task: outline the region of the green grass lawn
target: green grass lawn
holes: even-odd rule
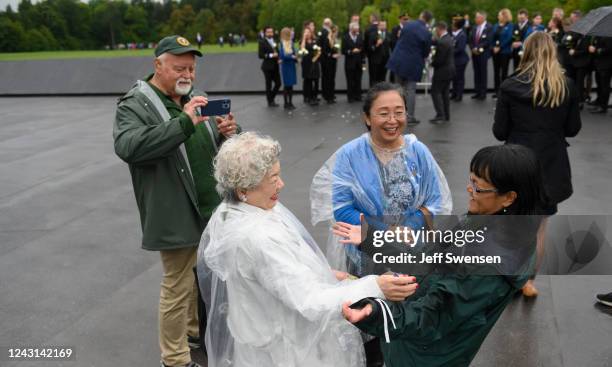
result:
[[[0,53],[0,61],[34,60],[57,59],[97,58],[141,57],[153,57],[154,49],[143,49],[139,50],[100,50],[78,51],[52,51],[30,52],[8,53]],[[230,47],[226,44],[223,48],[217,45],[203,45],[201,49],[204,55],[216,53],[234,53],[257,52],[257,42],[251,42],[242,47]]]

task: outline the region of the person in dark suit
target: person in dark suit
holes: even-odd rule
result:
[[[375,60],[372,59],[373,55],[373,51],[370,46],[375,43],[378,38],[379,24],[379,15],[373,12],[370,16],[370,23],[367,27],[363,35],[364,43],[366,47],[365,52],[368,62],[369,87],[372,87],[376,82],[376,67],[377,66],[373,65]]]
[[[529,20],[529,15],[527,9],[520,9],[517,14],[517,23],[515,27],[514,27],[512,39],[513,39],[512,46],[513,70],[516,70],[519,66],[522,52],[522,48],[523,43],[527,37],[527,33],[531,27]]]
[[[324,18],[322,28],[318,35],[317,43],[321,48],[321,56],[320,60],[321,70],[321,76],[322,96],[329,105],[335,103],[335,97],[334,93],[335,85],[336,61],[334,49],[335,44],[331,44],[330,38],[333,24],[331,18]]]
[[[430,122],[436,124],[447,122],[450,120],[450,105],[449,90],[451,81],[455,75],[454,52],[454,42],[452,37],[448,32],[448,25],[444,22],[438,22],[435,27],[437,39],[434,43],[435,47],[431,63],[434,70],[432,80],[431,95],[436,115]]]
[[[587,96],[585,85],[586,85],[586,79],[590,77],[592,60],[592,56],[589,52],[589,47],[592,41],[592,36],[584,36],[576,33],[570,32],[573,41],[572,48],[569,49],[569,54],[571,62],[575,70],[576,75],[575,84],[580,101],[580,107],[581,109]]]
[[[496,138],[509,144],[517,144],[526,146],[532,149],[540,165],[544,182],[544,190],[548,199],[542,214],[549,216],[557,213],[557,204],[569,198],[573,192],[571,178],[570,164],[567,150],[568,144],[565,138],[576,136],[581,128],[581,119],[579,109],[579,98],[571,80],[565,76],[557,58],[556,45],[550,36],[543,32],[536,32],[525,40],[523,60],[517,71],[502,83],[496,107],[493,128],[493,133]],[[540,263],[543,249],[546,219],[543,219],[538,234],[537,247],[538,263]],[[523,288],[523,296],[533,296],[537,294],[537,290],[530,279]]]
[[[401,31],[403,27],[410,19],[407,13],[399,15],[399,24],[392,28],[390,35],[390,40],[389,44],[390,48],[390,53],[392,52],[396,45],[399,39]],[[390,81],[395,84],[395,76],[393,72],[390,72]]]
[[[491,44],[493,36],[492,27],[486,20],[487,14],[483,11],[477,11],[475,17],[475,23],[471,34],[469,40],[472,56],[472,61],[474,72],[474,83],[475,93],[472,97],[473,99],[482,100],[486,99],[487,87],[487,77],[488,61],[491,55]]]
[[[426,10],[421,13],[418,20],[407,23],[402,30],[400,38],[387,64],[387,69],[395,73],[397,82],[406,90],[406,100],[408,120],[407,124],[418,124],[419,122],[415,117],[416,92],[417,82],[422,80],[425,61],[430,52],[431,40],[431,35],[428,26],[433,16],[430,12]]]
[[[378,21],[378,30],[375,36],[371,35],[369,39],[368,49],[370,54],[369,59],[370,75],[373,75],[373,81],[371,81],[371,85],[386,80],[386,72],[387,74],[386,64],[389,58],[390,52],[390,35],[387,31],[386,21]]]
[[[351,23],[349,26],[349,32],[345,36],[342,43],[342,54],[345,55],[345,64],[344,62],[347,85],[347,96],[349,102],[361,101],[361,91],[362,65],[364,57],[364,42],[359,32],[359,23]]]
[[[592,113],[603,114],[607,113],[610,93],[610,86],[612,71],[612,38],[608,37],[595,37],[592,43],[589,47],[589,53],[593,55],[593,61],[596,72],[597,90],[597,95],[596,106],[589,111]]]
[[[280,106],[274,101],[276,95],[280,89],[281,81],[279,69],[279,56],[276,44],[274,40],[274,29],[270,26],[266,26],[264,29],[264,39],[259,39],[258,57],[263,60],[261,68],[264,74],[266,86],[266,95],[269,108],[270,107],[276,107]],[[274,87],[272,87],[272,83],[274,83]]]
[[[514,27],[512,23],[512,15],[509,9],[505,8],[498,12],[498,23],[493,26],[493,56],[492,54],[494,70],[494,87],[495,93],[492,97],[496,98],[501,82],[506,79],[508,75],[509,63],[512,56],[512,50],[511,46]]]
[[[462,100],[465,82],[465,70],[469,61],[469,57],[466,51],[467,41],[468,36],[467,35],[463,28],[464,18],[460,17],[454,19],[453,26],[453,31],[452,35],[454,40],[454,52],[455,76],[452,83],[453,87],[451,96],[451,100],[459,102]]]

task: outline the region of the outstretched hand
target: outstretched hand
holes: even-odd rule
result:
[[[347,302],[343,303],[342,310],[343,315],[345,319],[354,324],[364,319],[372,313],[372,307],[369,303],[362,309],[350,309],[351,302]]]
[[[343,244],[349,244],[358,245],[363,241],[362,234],[362,230],[367,232],[367,222],[365,221],[365,217],[362,212],[360,215],[360,225],[354,225],[343,222],[338,222],[332,226],[332,231],[335,235],[344,238],[338,241]]]

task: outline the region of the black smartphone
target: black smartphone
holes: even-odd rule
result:
[[[204,107],[200,107],[200,116],[223,116],[228,114],[231,110],[231,99],[219,99],[217,100],[208,100],[208,104]]]

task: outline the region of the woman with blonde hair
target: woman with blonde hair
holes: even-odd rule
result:
[[[321,55],[320,48],[316,43],[315,36],[310,28],[306,27],[303,32],[300,50],[302,65],[303,91],[304,95],[304,102],[312,106],[318,105],[317,94],[318,94],[319,80],[321,73],[319,59]]]
[[[514,27],[512,23],[512,14],[510,10],[505,8],[498,12],[498,23],[493,26],[493,54],[494,78],[495,98],[501,83],[507,78],[508,74],[509,62],[512,57],[512,49],[513,33]]]
[[[525,40],[523,56],[516,72],[502,83],[496,108],[492,134],[498,139],[507,143],[525,145],[533,150],[541,167],[545,192],[549,202],[544,209],[544,215],[554,215],[557,211],[557,204],[569,198],[573,192],[566,137],[575,137],[581,128],[581,120],[579,110],[579,99],[572,82],[564,73],[557,56],[557,47],[551,36],[544,32],[535,32]],[[538,232],[538,264],[542,257],[546,222],[544,218]],[[523,288],[523,295],[528,296],[538,295],[531,279]]]
[[[291,36],[291,31],[287,26],[281,30],[280,35],[281,40],[279,50],[279,59],[281,63],[281,73],[284,90],[283,89],[284,101],[284,108],[291,110],[296,109],[292,102],[293,88],[297,81],[296,70],[297,56]]]

